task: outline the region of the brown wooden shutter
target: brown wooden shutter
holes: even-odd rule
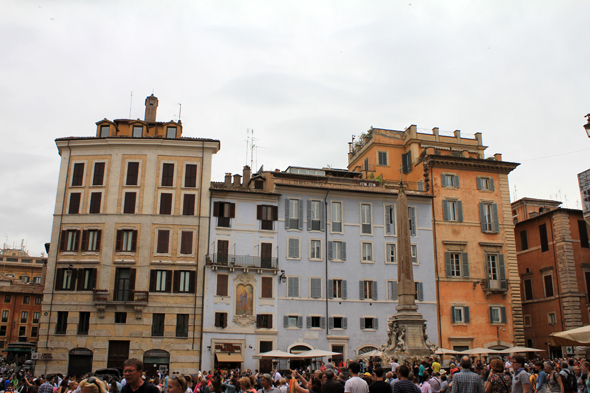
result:
[[[68,210],[68,214],[79,214],[80,204],[81,193],[71,193],[70,196],[70,201]]]
[[[181,240],[181,249],[180,253],[183,254],[191,254],[192,252],[192,248],[193,232],[191,231],[182,231]]]
[[[59,246],[59,251],[64,251],[66,250],[67,232],[66,230],[62,230],[61,233],[60,241]]]
[[[222,323],[221,322],[221,313],[215,313],[215,327],[221,327]]]
[[[123,230],[117,230],[116,241],[116,251],[121,251],[122,247]]]
[[[78,251],[79,249],[79,241],[81,233],[80,230],[76,230],[75,241],[73,245],[73,247],[72,251]]]
[[[157,271],[155,270],[150,270],[150,274],[149,289],[150,292],[154,292],[156,289],[156,283]]]
[[[196,272],[194,271],[190,271],[189,278],[189,293],[195,293],[196,274]]]
[[[97,231],[96,240],[96,251],[100,251],[101,234],[101,230],[99,230]]]
[[[78,274],[79,269],[72,269],[72,276],[70,285],[69,290],[71,291],[75,291],[77,286]]]
[[[120,276],[121,268],[116,268],[115,279],[114,292],[113,296],[113,300],[117,300],[117,297],[119,285]]]
[[[131,251],[136,251],[137,239],[138,232],[137,230],[133,230],[132,233],[132,240]]]
[[[130,273],[129,292],[129,296],[128,300],[133,302],[134,298],[135,287],[136,275],[136,269],[130,269]]]
[[[160,209],[159,214],[165,215],[169,215],[173,212],[171,211],[172,207],[172,194],[168,193],[162,193],[160,196]]]
[[[278,219],[278,206],[272,206],[272,219],[273,221],[277,221]]]
[[[263,207],[262,205],[258,205],[257,208],[257,220],[261,220],[264,218],[262,217],[263,211]]]
[[[229,216],[231,218],[235,218],[235,203],[230,203],[229,205],[230,209]]]
[[[262,328],[263,326],[262,327],[262,322],[263,316],[261,314],[257,314],[256,319],[256,328]]]
[[[194,164],[188,164],[186,165],[185,174],[185,187],[196,187],[196,165]]]
[[[64,269],[60,268],[58,268],[56,273],[55,284],[55,290],[61,290],[63,286],[63,283]]]
[[[173,186],[173,184],[174,164],[168,163],[164,163],[163,166],[162,182],[161,185],[164,186]]]
[[[135,214],[136,196],[137,194],[134,192],[126,192],[124,198],[124,209],[123,213],[126,214]]]
[[[173,292],[176,293],[180,292],[180,271],[174,271],[173,288]]]
[[[213,216],[215,217],[219,217],[220,203],[221,202],[214,202],[214,207]]]
[[[126,185],[137,185],[139,164],[138,162],[129,162],[127,168],[127,172]]]
[[[169,249],[169,239],[170,231],[168,230],[158,230],[157,251],[159,253],[168,253]]]
[[[226,313],[222,313],[223,319],[223,323],[222,327],[225,328],[227,327],[228,314]]]
[[[271,314],[270,313],[267,317],[267,325],[266,327],[270,329],[273,327],[273,315]]]
[[[78,269],[79,271],[78,276],[82,279],[77,280],[77,291],[81,291],[85,288],[83,288],[85,275],[85,271],[88,269]]]
[[[94,172],[93,185],[103,185],[104,173],[105,163],[103,162],[96,162],[94,166]]]
[[[173,272],[170,270],[169,269],[166,273],[166,284],[165,292],[166,292],[170,293],[172,289],[172,276]]]
[[[183,215],[194,215],[195,207],[195,195],[193,194],[186,194],[184,195],[183,206]]]
[[[84,230],[83,229],[82,234],[81,251],[87,251],[88,249],[88,239],[89,233],[88,235],[88,230]]]
[[[92,273],[91,288],[88,288],[94,290],[96,287],[97,274],[97,270],[98,269],[94,268],[90,270],[92,271]]]

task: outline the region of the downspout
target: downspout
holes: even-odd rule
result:
[[[209,255],[210,249],[209,250],[210,244],[210,228],[211,216],[211,212],[209,209],[208,226],[207,224],[208,229],[207,252],[207,256]],[[205,289],[205,278],[207,265],[206,262],[203,266],[203,272],[202,276],[203,286],[203,292]],[[201,329],[201,338],[203,334],[204,322],[204,301],[202,306]],[[200,361],[199,365],[202,367],[203,355],[203,342],[201,342]],[[210,210],[212,205],[211,206],[212,196],[211,191],[210,190],[209,201],[209,208]]]
[[[329,281],[328,272],[328,228],[327,230],[328,222],[328,209],[327,198],[330,191],[328,190],[324,199],[325,209],[325,218],[324,216],[325,224],[324,228],[325,230],[325,273],[326,277],[325,280],[326,286],[325,284],[326,292],[325,300],[326,310],[326,321],[325,325],[326,329],[326,335],[330,334],[329,333],[329,323],[327,323],[329,319],[329,310],[328,287],[328,279]]]
[[[437,300],[436,304],[437,312],[438,333],[439,341],[439,347],[443,347],[442,344],[442,324],[441,320],[440,299],[439,275],[438,264],[438,252],[436,230],[436,220],[434,202],[433,172],[432,170],[434,166],[433,163],[430,172],[430,187],[433,198],[431,202],[432,215],[433,225],[433,234],[434,252],[436,264],[435,273],[436,286]]]
[[[50,324],[52,312],[52,308],[54,297],[55,286],[54,285],[57,268],[57,254],[59,251],[59,246],[60,242],[58,239],[58,244],[54,248],[54,252],[56,252],[56,255],[54,267],[54,281],[51,285],[51,296],[49,312],[47,333],[47,337],[45,349],[49,349],[48,343],[49,339]],[[69,151],[66,176],[64,187],[64,192],[62,200],[62,210],[60,216],[59,232],[58,232],[61,237],[62,224],[65,206],[65,200],[69,175],[70,164],[71,156],[71,148],[69,148],[69,139],[67,145]],[[46,362],[46,369],[47,367],[47,360]]]
[[[198,272],[198,268],[200,247],[200,234],[202,229],[201,220],[201,201],[203,189],[203,168],[205,160],[204,153],[204,141],[202,141],[201,160],[200,172],[201,172],[200,177],[201,181],[200,186],[198,201],[198,206],[197,215],[199,224],[199,228],[197,234],[196,259],[197,265],[195,269],[195,274],[199,273]],[[195,288],[194,305],[193,313],[194,317],[193,326],[192,349],[193,351],[195,348],[196,321],[197,300],[198,294],[197,288]],[[203,302],[202,300],[201,313],[203,312]],[[202,352],[202,344],[201,348],[200,352]],[[202,336],[202,329],[201,331],[201,338]],[[202,313],[201,318],[202,320]]]

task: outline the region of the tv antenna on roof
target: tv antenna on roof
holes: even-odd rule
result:
[[[132,105],[133,91],[131,91],[130,98],[130,104],[129,117],[127,118],[131,119]]]

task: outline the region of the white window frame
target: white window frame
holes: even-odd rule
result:
[[[302,317],[299,315],[288,314],[287,317],[289,322],[287,327],[285,328],[288,329],[300,329],[298,325],[298,318]],[[295,323],[293,327],[291,324],[292,317],[293,318],[295,319]]]
[[[500,306],[490,306],[490,307],[492,311],[491,316],[491,324],[501,324],[502,322],[502,310],[501,312],[502,307]],[[497,315],[498,319],[496,321],[494,318],[494,311],[497,311]]]
[[[492,253],[486,253],[486,260],[487,278],[492,281],[499,281],[500,279],[499,265],[498,254]],[[492,261],[492,256],[493,258],[493,264]]]
[[[458,220],[458,213],[457,204],[458,200],[454,199],[444,199],[447,203],[448,209],[448,219],[447,221],[457,222]]]
[[[390,217],[385,218],[385,214],[384,217],[384,236],[396,236],[397,234],[397,215],[396,204],[384,204],[384,209],[385,213],[389,213],[391,210],[393,217],[392,216],[393,221],[392,223],[393,227],[393,231],[391,234],[387,233],[387,219]]]
[[[493,229],[494,222],[493,217],[494,217],[493,210],[493,203],[483,202],[482,203],[484,207],[484,214],[486,222],[486,233],[491,232],[493,232],[494,227]]]
[[[96,249],[97,236],[94,236],[93,240],[92,238],[91,240],[91,232],[101,233],[101,239],[102,237],[102,230],[99,228],[85,228],[86,231],[88,231],[88,243],[87,247],[90,248],[90,246],[91,242],[92,242],[94,246],[92,250],[82,250],[83,252],[88,253],[96,253],[100,251],[97,247]]]
[[[395,243],[385,243],[385,264],[397,264],[397,244]],[[393,257],[393,261],[390,260],[391,257]],[[390,252],[393,251],[393,254]],[[390,249],[393,248],[393,250]]]
[[[364,316],[364,315],[360,317],[365,321],[365,326],[364,326],[360,329],[363,331],[374,331],[378,330],[374,327],[375,325],[375,320],[377,320],[377,317],[375,316]],[[371,318],[373,327],[369,328],[366,327],[366,320]]]
[[[199,189],[199,173],[200,163],[195,161],[186,161],[182,163],[183,167],[182,178],[182,186],[181,188],[189,190],[192,190]],[[185,183],[186,179],[186,166],[188,165],[196,165],[196,180],[195,187],[186,187]]]
[[[363,290],[364,300],[374,300],[373,297],[373,284],[374,280],[370,280],[364,279],[363,282]]]
[[[171,251],[173,247],[174,229],[175,228],[169,227],[154,227],[155,231],[154,246],[154,255],[159,256],[171,256]],[[166,253],[159,253],[157,252],[159,233],[161,231],[167,231],[165,230],[169,231],[168,250]]]
[[[309,220],[311,220],[311,226],[310,230],[313,231],[321,231],[321,223],[322,219],[321,215],[322,205],[321,206],[322,202],[321,200],[312,200],[314,199],[310,200],[311,213],[311,217],[308,217]],[[315,229],[313,229],[313,223],[316,222],[319,228]]]
[[[447,185],[443,187],[448,188],[457,188],[455,182],[455,178],[456,174],[447,173],[443,173],[442,176],[445,176],[446,182]]]
[[[394,297],[392,285],[389,283],[398,282],[395,280],[386,280],[386,284],[387,298],[388,301],[397,301],[397,293],[395,293],[395,299]]]
[[[554,312],[548,312],[547,314],[547,318],[548,324],[553,326],[553,325],[557,324],[557,319],[556,312],[552,311]]]
[[[123,231],[123,237],[121,243],[121,251],[117,251],[120,253],[134,253],[138,251],[138,239],[135,239],[136,243],[136,251],[133,251],[130,249],[133,242],[133,237],[134,231],[137,231],[137,236],[139,239],[139,229],[131,227],[122,227],[117,229],[117,231]],[[128,233],[131,236],[127,236]]]
[[[333,289],[332,287],[333,293],[333,299],[343,299],[342,294],[342,284],[344,280],[341,278],[333,278],[332,281]],[[337,296],[337,290],[339,290],[339,295],[341,296]]]
[[[300,209],[302,208],[300,208],[302,201],[300,198],[288,198],[289,202],[289,223],[288,227],[289,227],[288,231],[300,231],[299,227],[303,227],[303,221],[302,223],[303,217],[299,217]],[[298,219],[297,226],[293,227],[291,225],[291,220],[295,220],[293,219]],[[293,209],[293,205],[296,200],[297,209]]]
[[[361,263],[374,263],[374,257],[373,242],[361,242]],[[366,255],[365,251],[369,250],[370,254],[371,255]]]
[[[286,259],[293,260],[301,260],[301,239],[297,237],[287,237],[287,245],[286,250],[287,256],[286,254]],[[298,243],[298,256],[296,257],[291,257],[289,253],[290,251],[290,241],[295,239]]]
[[[140,138],[144,135],[143,134],[144,127],[139,125],[134,124],[133,126],[132,124],[132,137],[135,138]],[[136,131],[139,129],[141,129],[141,133],[140,135],[136,135]]]
[[[309,239],[309,260],[316,261],[322,261],[323,259],[323,254],[322,239]],[[314,242],[320,243],[317,251],[319,252],[319,256],[317,255],[314,256],[314,252],[313,248]]]
[[[331,201],[331,225],[330,227],[331,233],[343,233],[344,229],[343,218],[343,202],[341,201]],[[339,206],[339,212],[340,218],[339,216],[340,221],[336,221],[335,218],[334,210],[335,206]],[[340,225],[340,231],[338,231],[334,230],[334,223],[339,223]]]
[[[333,247],[332,250],[332,257],[331,261],[334,262],[342,262],[346,261],[342,258],[343,256],[343,247],[344,241],[340,240],[335,240],[331,242]],[[335,253],[339,253],[340,254],[336,257]]]
[[[454,318],[454,324],[465,324],[465,313],[464,306],[453,306],[452,310],[456,313],[452,316],[452,321]],[[460,318],[457,318],[458,314],[460,314]]]
[[[312,330],[322,330],[321,323],[321,318],[323,318],[323,315],[319,314],[312,314],[307,317],[311,318],[310,321],[310,325],[309,329]],[[313,324],[313,318],[320,318],[320,325],[318,326],[312,326]]]
[[[363,235],[372,235],[373,233],[372,209],[372,204],[370,203],[360,203],[360,234]],[[363,226],[365,225],[369,225],[369,232],[364,232],[363,230]],[[368,209],[368,215],[365,214],[367,207]]]
[[[482,176],[478,177],[481,179],[481,189],[480,191],[484,190],[489,191],[491,191],[490,182],[492,180],[494,180],[490,177],[480,177]]]
[[[166,139],[174,139],[178,138],[178,128],[177,126],[173,126],[167,125],[166,128]],[[174,131],[174,138],[170,137],[170,133],[169,135],[171,129],[175,130]]]
[[[106,125],[102,124],[99,131],[100,138],[104,138],[109,137],[110,133],[110,125]],[[106,128],[108,132],[107,133],[105,136],[103,132],[105,129]]]
[[[451,277],[458,277],[458,278],[462,277],[462,266],[461,255],[462,253],[458,251],[450,251],[449,254],[450,254],[451,272]],[[456,256],[456,260],[454,260],[455,258]]]
[[[411,244],[410,250],[411,252],[412,264],[415,265],[419,265],[419,260],[420,262],[419,255],[418,244]],[[415,263],[414,261],[415,258]]]

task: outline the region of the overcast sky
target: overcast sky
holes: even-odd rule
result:
[[[159,98],[158,121],[177,120],[181,102],[185,136],[221,139],[221,150],[213,160],[213,180],[221,180],[225,172],[239,173],[246,162],[246,129],[254,129],[258,147],[254,167],[284,170],[288,165],[346,168],[348,141],[371,126],[401,130],[412,124],[424,129],[459,130],[469,135],[481,131],[488,156],[502,152],[504,160],[522,163],[510,176],[512,197],[559,198],[572,209],[581,206],[576,174],[589,168],[590,141],[583,130],[584,115],[590,111],[590,1],[284,1],[53,1],[3,0],[0,16],[0,92],[1,150],[0,229],[1,243],[25,242],[32,255],[39,255],[50,236],[60,160],[53,140],[57,137],[94,135],[99,119],[129,118],[131,91],[133,95],[131,118],[144,118],[144,98],[153,92]]]

